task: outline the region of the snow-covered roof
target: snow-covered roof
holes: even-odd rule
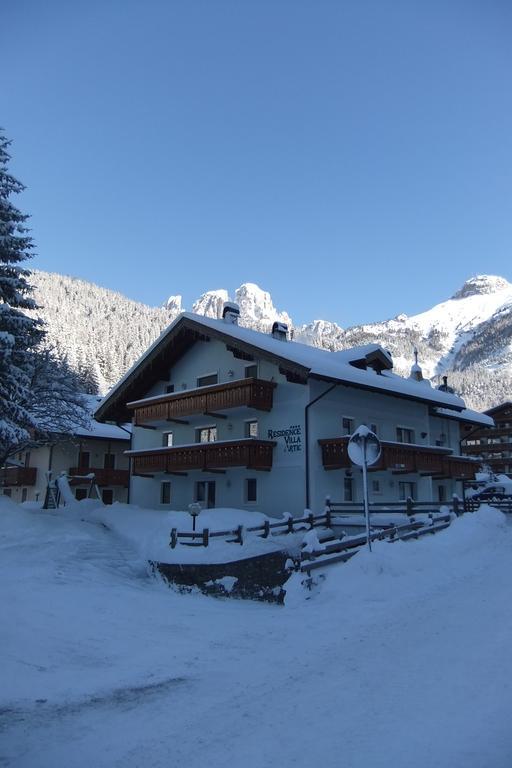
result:
[[[464,411],[465,402],[455,394],[441,391],[430,386],[429,382],[406,379],[386,369],[379,373],[371,369],[359,368],[352,364],[364,357],[378,353],[391,363],[389,352],[375,344],[334,352],[291,341],[276,339],[271,335],[215,319],[185,312],[179,315],[103,399],[96,412],[97,419],[108,418],[111,407],[129,386],[131,380],[136,379],[167,346],[182,326],[201,332],[211,332],[214,336],[240,343],[247,349],[251,349],[263,356],[267,356],[285,364],[290,364],[301,370],[306,378],[310,376],[334,381],[420,401],[454,411]],[[138,395],[131,391],[125,401],[136,399]]]
[[[443,408],[435,408],[434,411],[435,415],[457,419],[458,420],[485,426],[494,426],[494,420],[489,416],[483,413],[477,412],[470,409],[465,409],[459,412]]]
[[[131,427],[131,423],[123,425],[124,429],[114,424],[103,423],[91,418],[89,428],[77,425],[71,429],[72,434],[79,437],[90,438],[114,440],[122,440],[126,441],[130,439]],[[101,396],[93,395],[83,395],[86,402],[92,416],[102,400]]]

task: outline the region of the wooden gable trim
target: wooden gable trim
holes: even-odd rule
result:
[[[168,371],[196,341],[208,341],[216,339],[233,348],[242,359],[252,360],[256,358],[262,358],[274,363],[281,369],[288,380],[304,384],[307,380],[310,370],[289,360],[284,356],[276,355],[249,343],[232,337],[220,328],[205,328],[200,322],[188,317],[182,317],[168,333],[163,334],[160,340],[146,357],[142,359],[132,372],[104,402],[97,410],[95,416],[96,420],[126,422],[131,420],[131,414],[125,403],[141,399],[155,382],[166,378]],[[283,342],[284,348],[287,342]]]

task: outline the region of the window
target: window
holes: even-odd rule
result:
[[[23,488],[22,491],[21,501],[22,503],[26,501],[27,499],[27,488]]]
[[[24,466],[28,468],[30,465],[30,455],[31,457],[30,451],[27,451],[25,455],[24,464]]]
[[[211,508],[215,507],[215,481],[197,481],[195,487],[195,500],[201,503],[204,508]]]
[[[87,489],[83,488],[76,488],[75,493],[75,498],[79,501],[87,498]]]
[[[446,488],[444,485],[440,485],[439,487],[438,485],[438,501],[441,503],[446,501]]]
[[[252,364],[245,367],[245,378],[257,378],[258,372],[258,367],[256,364]]]
[[[172,447],[173,445],[173,433],[172,431],[170,432],[164,432],[163,435],[163,446],[166,447]]]
[[[4,488],[3,491],[3,495],[10,497],[11,497],[12,493],[12,489],[10,488]]]
[[[372,480],[372,492],[375,494],[380,494],[381,492],[380,480]]]
[[[161,483],[160,504],[169,504],[171,501],[171,483],[168,481]]]
[[[344,481],[344,500],[349,502],[353,501],[353,479],[345,476]]]
[[[197,387],[201,387],[209,385],[213,385],[218,383],[218,373],[213,373],[215,374],[210,374],[202,376],[203,377],[198,377],[196,383]]]
[[[245,437],[250,438],[258,438],[258,420],[245,421]]]
[[[408,428],[400,427],[396,427],[396,434],[397,442],[404,443],[414,443],[414,430]]]
[[[342,435],[351,435],[353,431],[354,420],[352,418],[344,417],[342,419]]]
[[[196,429],[196,443],[208,443],[217,441],[217,426],[210,426]]]
[[[409,498],[414,499],[416,496],[416,483],[412,482],[399,481],[399,500],[405,501]]]
[[[253,503],[257,501],[257,480],[254,478],[246,479],[245,498],[246,502],[253,502]]]
[[[170,394],[174,392],[174,384],[167,384],[165,390],[166,394]]]
[[[85,451],[80,451],[78,460],[78,464],[79,468],[84,469],[86,469],[90,467],[90,453]]]
[[[113,490],[109,489],[104,489],[102,492],[102,500],[105,505],[111,505],[113,502]]]
[[[104,455],[104,469],[115,469],[115,455],[110,453],[108,453]]]

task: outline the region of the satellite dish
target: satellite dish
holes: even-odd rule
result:
[[[349,439],[348,448],[348,454],[352,462],[359,466],[372,466],[379,460],[381,453],[381,449],[380,442],[376,435],[370,430],[362,424]]]

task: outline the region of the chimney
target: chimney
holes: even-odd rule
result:
[[[271,334],[273,338],[283,341],[287,341],[288,329],[288,325],[277,321],[273,323]]]
[[[228,301],[224,302],[222,316],[223,322],[230,324],[238,325],[239,315],[240,317],[240,309],[238,304]]]
[[[442,378],[443,380],[443,384],[439,386],[438,385],[438,390],[441,391],[452,394],[454,394],[454,389],[450,386],[448,384],[448,376],[444,375]]]

